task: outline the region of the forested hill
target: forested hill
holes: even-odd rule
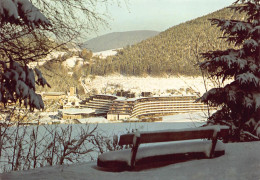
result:
[[[148,38],[156,35],[160,33],[157,31],[144,30],[140,30],[138,31],[116,32],[111,33],[100,36],[87,41],[82,46],[82,48],[86,48],[92,50],[90,51],[96,52],[113,49],[121,48],[138,43]]]
[[[223,39],[219,38],[223,33],[215,26],[211,26],[210,18],[232,19],[239,19],[243,18],[244,14],[236,14],[228,8],[226,8],[205,16],[189,21],[173,27],[153,37],[119,51],[117,55],[109,57],[105,60],[97,60],[88,70],[90,74],[103,75],[115,72],[125,75],[134,75],[139,76],[146,75],[159,76],[179,74],[188,75],[200,75],[199,69],[194,66],[198,60],[198,54],[211,50],[224,49],[232,46],[228,44]]]

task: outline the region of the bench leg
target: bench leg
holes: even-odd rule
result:
[[[136,136],[133,138],[137,138],[135,140],[135,144],[134,142],[133,147],[131,153],[131,159],[130,166],[132,170],[135,166],[135,162],[136,156],[138,149],[140,141],[140,137]]]
[[[217,141],[218,137],[218,135],[216,135],[216,136],[212,138],[212,144],[209,157],[212,158],[214,157],[214,154]]]

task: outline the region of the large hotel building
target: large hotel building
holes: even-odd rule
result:
[[[146,117],[164,116],[169,115],[180,113],[194,112],[199,111],[207,110],[207,106],[205,104],[195,101],[198,97],[194,95],[177,96],[173,95],[169,96],[163,96],[143,97],[133,98],[121,97],[109,95],[94,95],[89,98],[82,106],[86,108],[91,108],[96,110],[96,114],[105,115],[109,121],[116,121],[136,119],[140,119]],[[146,95],[145,93],[142,95]]]

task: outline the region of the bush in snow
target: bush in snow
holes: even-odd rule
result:
[[[16,126],[0,128],[1,137],[0,135],[0,173],[19,170],[27,170],[37,168],[37,167],[58,165],[89,161],[94,159],[93,156],[96,157],[99,150],[92,143],[96,132],[97,126],[92,126],[88,124],[77,126],[79,125],[54,125],[32,126],[23,126],[19,124]]]
[[[231,135],[233,141],[246,141],[260,138],[260,58],[260,5],[259,0],[238,0],[230,8],[241,13],[241,12],[245,12],[247,15],[244,21],[216,19],[211,19],[212,24],[218,26],[224,34],[224,38],[229,42],[234,44],[237,48],[233,49],[229,49],[222,51],[211,51],[201,54],[206,61],[200,63],[200,67],[205,70],[213,77],[221,79],[223,82],[227,79],[233,79],[233,82],[224,86],[225,87],[214,88],[205,93],[200,99],[202,101],[211,105],[220,107],[220,109],[208,119],[208,123],[230,125],[232,134]]]

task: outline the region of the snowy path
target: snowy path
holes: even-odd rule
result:
[[[226,155],[213,159],[194,160],[170,165],[158,168],[132,172],[127,171],[123,172],[105,172],[96,169],[96,162],[77,164],[66,166],[61,166],[38,168],[33,170],[0,174],[0,180],[17,179],[23,179],[30,180],[35,179],[39,180],[42,179],[65,180],[69,179],[78,180],[82,179],[91,180],[145,180],[143,179],[156,180],[198,180],[206,179],[204,180],[260,180],[260,158],[259,154],[260,146],[260,142],[251,142],[247,143],[234,143],[226,144]]]

